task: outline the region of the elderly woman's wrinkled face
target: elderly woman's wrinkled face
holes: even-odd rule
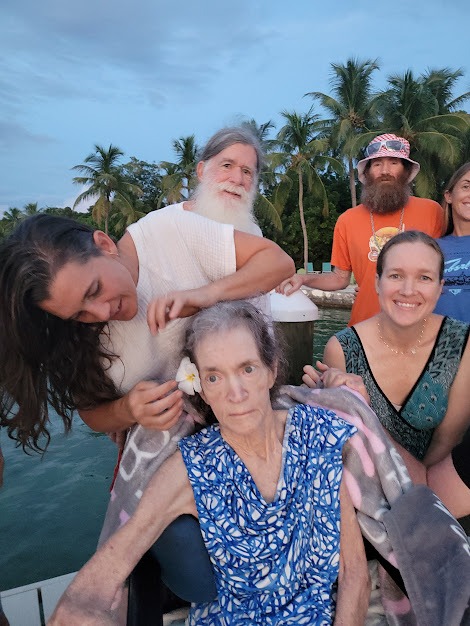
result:
[[[255,340],[247,328],[240,326],[227,331],[217,331],[207,335],[196,344],[195,355],[201,381],[203,399],[210,405],[220,424],[222,429],[241,435],[246,434],[261,426],[264,420],[273,418],[269,392],[275,381],[276,373],[267,367],[261,360]]]

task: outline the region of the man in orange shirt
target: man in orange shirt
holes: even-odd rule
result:
[[[423,231],[435,238],[442,235],[443,213],[439,204],[431,200],[411,196],[411,183],[419,171],[420,165],[409,158],[410,146],[407,140],[392,134],[383,134],[373,139],[365,150],[365,156],[358,164],[358,177],[363,186],[361,197],[361,204],[348,210],[338,218],[334,232],[331,263],[334,267],[331,273],[304,275],[296,274],[278,287],[278,291],[289,295],[303,286],[329,291],[339,290],[348,286],[353,272],[359,288],[352,310],[349,326],[379,313],[379,304],[375,289],[376,259],[385,242],[399,232],[414,229]]]

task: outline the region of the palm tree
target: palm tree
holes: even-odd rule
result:
[[[271,162],[271,156],[277,145],[277,140],[269,137],[269,132],[275,128],[274,123],[270,120],[262,124],[258,124],[255,119],[251,118],[252,119],[242,122],[241,126],[249,130],[259,141],[265,162],[261,170],[259,181],[261,192],[273,185],[276,181],[276,177],[275,168]]]
[[[242,122],[241,126],[247,128],[259,141],[264,154],[265,164],[261,171],[259,179],[259,190],[254,205],[254,211],[256,216],[265,220],[273,226],[278,231],[282,231],[282,224],[279,211],[266,196],[266,191],[274,186],[277,181],[277,176],[275,170],[276,161],[272,159],[273,151],[278,140],[269,138],[269,132],[275,128],[274,123],[270,120],[259,125],[254,118]]]
[[[416,179],[416,191],[419,196],[436,197],[437,183],[445,172],[449,172],[458,165],[462,151],[461,135],[466,132],[470,124],[470,116],[465,113],[448,112],[455,106],[453,101],[449,102],[449,90],[453,85],[457,77],[448,70],[434,70],[416,79],[410,69],[403,76],[393,75],[388,78],[389,88],[379,96],[379,107],[383,117],[383,125],[387,132],[393,132],[406,138],[410,143],[411,149],[410,156],[421,164],[421,169]],[[466,99],[466,93],[454,102],[459,103],[461,98]]]
[[[458,111],[470,97],[470,90],[455,98],[453,96],[457,81],[464,75],[463,71],[460,69],[453,71],[449,68],[443,68],[441,69],[428,69],[422,76],[423,83],[433,95],[436,101],[438,108],[438,114],[440,115]]]
[[[469,120],[468,113],[461,110],[463,106],[470,97],[470,91],[465,92],[455,98],[454,95],[457,81],[464,75],[461,69],[453,71],[449,68],[444,68],[440,69],[428,69],[422,76],[423,82],[435,97],[439,115],[444,115],[450,113],[455,113]],[[453,171],[454,167],[448,166],[446,167],[439,158],[433,158],[433,162],[434,180],[436,181],[439,193],[442,193],[446,182]],[[469,157],[469,151],[468,150],[470,134],[470,124],[466,132],[460,132],[456,133],[460,144],[460,153],[458,159],[459,163],[468,161]]]
[[[317,138],[318,134],[322,132],[323,126],[318,115],[314,114],[312,107],[306,114],[285,111],[281,112],[282,117],[286,120],[286,124],[280,129],[276,140],[282,152],[278,154],[279,164],[283,164],[284,170],[275,194],[274,205],[280,207],[284,205],[294,182],[290,174],[295,174],[298,184],[298,202],[300,219],[303,235],[304,267],[307,272],[308,260],[308,235],[305,222],[304,209],[304,183],[306,186],[306,190],[315,192],[322,198],[324,218],[328,215],[328,200],[325,188],[316,168],[325,169],[329,164],[336,171],[342,171],[342,164],[334,158],[324,155],[328,148],[328,139]]]
[[[77,165],[71,169],[82,172],[84,176],[74,177],[73,182],[80,185],[90,185],[88,189],[81,193],[75,201],[74,208],[82,201],[98,198],[93,207],[92,216],[97,224],[104,222],[104,230],[108,234],[111,205],[114,198],[121,197],[126,201],[129,194],[140,195],[141,191],[137,186],[128,182],[123,175],[118,165],[118,161],[124,153],[117,147],[110,144],[108,150],[95,143],[95,151],[87,156],[83,164]]]
[[[159,202],[159,206],[164,201],[170,204],[176,202],[188,199],[197,182],[195,174],[199,149],[196,143],[194,134],[173,141],[172,145],[177,158],[175,163],[164,161],[160,164],[161,168],[166,172],[162,177],[162,186],[163,192],[160,197]]]
[[[360,134],[368,131],[378,125],[374,113],[375,100],[371,93],[371,83],[373,71],[380,69],[377,60],[368,59],[363,62],[350,57],[345,65],[332,63],[331,82],[333,96],[319,92],[309,92],[305,94],[319,101],[332,117],[325,121],[329,132],[331,146],[336,149],[347,162],[352,206],[356,206],[357,199],[354,169],[354,159],[357,153],[351,146],[351,140]]]
[[[19,209],[15,207],[12,207],[4,212],[1,220],[2,224],[2,229],[3,235],[9,234],[19,223],[25,216],[23,212]]]
[[[125,230],[130,224],[134,223],[144,216],[145,212],[140,210],[134,197],[128,197],[118,193],[112,203],[109,220],[112,225],[114,235],[121,237]]]
[[[31,202],[24,205],[23,212],[26,216],[30,216],[35,215],[41,211],[38,207],[38,203],[36,202],[33,203]]]
[[[250,119],[242,122],[241,126],[246,128],[251,131],[254,136],[259,140],[262,149],[264,153],[267,153],[275,147],[276,140],[269,138],[269,132],[275,128],[275,124],[270,120],[262,124],[258,124],[254,118]]]

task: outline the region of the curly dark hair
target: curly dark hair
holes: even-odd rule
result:
[[[262,363],[273,372],[277,368],[277,375],[275,383],[270,391],[271,403],[276,399],[280,387],[283,383],[286,369],[286,362],[282,345],[282,341],[276,334],[270,320],[259,311],[254,305],[247,301],[240,300],[238,301],[224,301],[202,310],[192,317],[186,329],[183,356],[189,357],[192,362],[198,365],[195,353],[198,343],[208,335],[243,327],[253,336]],[[217,420],[210,406],[206,404],[199,394],[189,397],[190,402],[207,423],[215,423]]]
[[[3,354],[0,360],[0,426],[7,428],[8,435],[26,450],[43,451],[49,442],[49,404],[63,420],[66,432],[71,428],[73,409],[86,409],[105,401],[116,399],[119,395],[113,383],[106,373],[115,355],[106,353],[101,346],[100,335],[106,331],[106,323],[87,324],[58,318],[40,309],[38,304],[49,297],[49,288],[58,270],[71,261],[84,265],[90,258],[102,254],[93,239],[93,229],[74,220],[43,214],[24,219],[0,246],[0,342]],[[40,439],[45,439],[44,448]]]

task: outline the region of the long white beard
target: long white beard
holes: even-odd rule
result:
[[[200,182],[192,198],[194,211],[200,215],[221,223],[232,224],[236,230],[251,234],[260,235],[260,230],[253,214],[253,206],[256,193],[256,189],[248,192],[241,186],[235,185],[228,183],[216,183],[209,180]],[[238,194],[241,197],[231,196],[220,192],[224,190]]]

